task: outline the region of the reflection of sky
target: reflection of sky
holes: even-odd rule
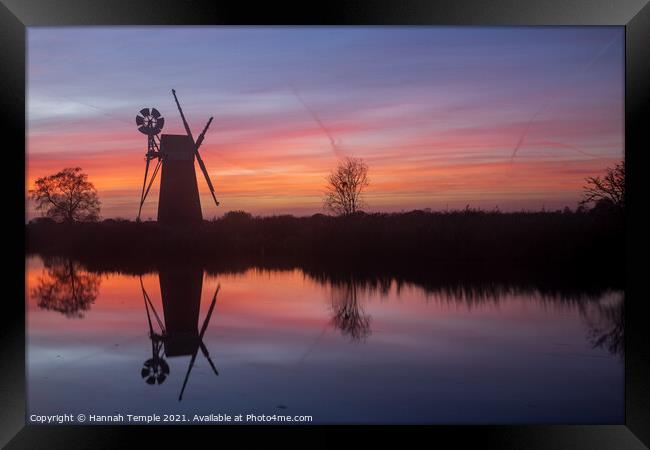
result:
[[[434,293],[426,297],[421,289],[405,284],[398,294],[394,285],[386,295],[361,291],[358,296],[362,312],[370,316],[371,332],[363,342],[353,342],[332,325],[332,288],[305,277],[299,271],[274,273],[249,271],[243,274],[204,277],[199,324],[203,321],[218,282],[222,286],[204,341],[220,373],[216,378],[200,353],[182,402],[176,401],[190,357],[167,358],[171,370],[169,378],[160,386],[147,386],[139,375],[143,362],[152,356],[146,314],[137,277],[104,274],[98,298],[82,319],[69,319],[58,313],[37,308],[35,298],[28,298],[28,408],[30,413],[200,413],[312,414],[317,422],[388,422],[507,423],[526,422],[549,423],[621,423],[623,419],[623,366],[619,358],[588,344],[584,320],[577,308],[521,295],[505,295],[498,304],[491,300],[473,305]],[[157,274],[144,276],[145,287],[164,321]],[[43,273],[38,259],[29,261],[28,293]]]
[[[203,145],[203,155],[226,210],[243,209],[258,213],[311,213],[319,211],[324,178],[340,154],[365,158],[370,166],[369,210],[478,206],[505,209],[575,206],[585,177],[597,174],[623,156],[623,27],[559,28],[356,27],[352,28],[168,27],[31,28],[28,32],[28,181],[66,166],[83,166],[99,190],[106,216],[134,217],[144,165],[145,137],[137,132],[132,118],[142,106],[156,106],[166,118],[165,132],[184,133],[170,90],[174,86],[196,136],[210,115],[216,117]],[[217,214],[200,179],[205,217]],[[143,216],[155,216],[157,193],[153,191]],[[313,111],[328,131],[322,129],[309,110]]]

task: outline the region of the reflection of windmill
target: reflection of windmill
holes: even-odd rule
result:
[[[216,303],[217,295],[220,289],[220,284],[216,289],[206,316],[200,330],[197,330],[200,305],[202,278],[202,271],[191,270],[160,271],[160,282],[164,316],[164,322],[160,318],[145,289],[141,276],[140,281],[146,310],[152,346],[152,358],[145,362],[141,371],[141,375],[148,384],[162,384],[170,373],[170,369],[164,357],[186,356],[192,355],[179,396],[179,401],[181,400],[197,355],[200,349],[217,376],[218,372],[211,359],[203,339]],[[152,313],[161,332],[155,332],[152,320]]]
[[[145,157],[146,162],[145,171],[137,220],[139,221],[143,205],[157,175],[162,167],[158,212],[158,222],[167,225],[184,225],[201,223],[202,216],[194,163],[195,157],[204,176],[215,204],[219,206],[211,180],[199,152],[199,148],[212,121],[212,116],[195,142],[174,89],[173,96],[178,107],[187,135],[172,135],[164,134],[158,137],[164,125],[164,120],[157,109],[143,108],[136,117],[136,123],[139,131],[148,136],[148,148]],[[149,175],[149,165],[152,160],[158,160],[150,177]]]

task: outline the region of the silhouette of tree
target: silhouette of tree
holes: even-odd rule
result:
[[[100,284],[100,276],[82,270],[78,263],[68,260],[59,260],[46,261],[47,274],[39,278],[38,285],[31,292],[31,296],[36,299],[39,308],[56,311],[72,318],[83,318],[83,312],[88,310],[97,297]]]
[[[357,212],[362,205],[362,192],[370,184],[367,175],[368,171],[368,167],[362,159],[347,157],[339,162],[338,166],[327,178],[327,184],[324,202],[324,208],[340,215],[348,215]]]
[[[604,177],[590,177],[586,178],[587,185],[583,187],[584,192],[583,199],[580,203],[582,205],[592,203],[602,206],[605,204],[609,204],[623,211],[625,204],[625,163],[623,162],[616,164],[614,168],[608,168],[605,173]]]
[[[81,172],[81,168],[66,168],[56,174],[43,177],[36,180],[34,189],[29,191],[30,198],[36,202],[36,207],[44,213],[44,215],[58,221],[72,222],[81,221],[95,221],[99,219],[100,205],[96,190],[92,183],[87,180],[87,174]]]
[[[348,281],[340,285],[332,285],[332,306],[334,311],[334,315],[332,321],[335,327],[341,330],[342,334],[347,335],[354,341],[359,341],[365,339],[370,333],[370,317],[365,314],[359,302],[358,295],[358,287],[356,281]]]

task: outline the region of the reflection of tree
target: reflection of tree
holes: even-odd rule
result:
[[[88,310],[97,297],[100,283],[100,276],[82,270],[79,264],[69,259],[67,260],[53,260],[45,263],[47,272],[39,278],[37,286],[31,290],[31,296],[37,300],[38,307],[43,309],[57,311],[69,317],[83,318],[83,312]]]
[[[332,307],[334,311],[334,315],[332,321],[335,327],[341,330],[344,335],[348,335],[353,340],[357,341],[365,339],[370,333],[370,316],[365,314],[359,302],[358,295],[359,288],[355,281],[348,281],[341,284],[336,284],[332,286]]]
[[[588,333],[587,337],[594,348],[606,348],[610,353],[615,354],[623,355],[624,349],[624,300],[622,295],[606,299],[583,311],[586,323],[588,327]]]

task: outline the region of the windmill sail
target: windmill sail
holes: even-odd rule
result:
[[[220,289],[220,285],[218,285],[209,308],[198,337],[198,344],[192,355],[184,380],[178,400],[181,401],[191,372],[195,362],[199,349],[201,350],[204,356],[208,361],[215,374],[218,376],[219,374],[203,342],[203,338],[207,329],[212,314],[215,306],[218,293]]]
[[[187,122],[182,109],[178,100],[174,89],[171,90],[178,108],[187,134],[190,138],[194,146],[194,151],[197,161],[207,183],[216,205],[219,206],[219,202],[216,198],[215,191],[206,168],[198,150],[204,138],[205,134],[213,119],[212,116],[209,120],[198,140],[195,142],[190,128]]]
[[[198,150],[204,139],[205,134],[211,123],[213,119],[211,116],[208,122],[200,135],[195,144],[195,153],[200,167],[203,173],[209,188],[212,196],[215,202],[216,206],[219,206],[219,203],[215,195],[215,191],[208,173],[206,168],[199,154]]]

